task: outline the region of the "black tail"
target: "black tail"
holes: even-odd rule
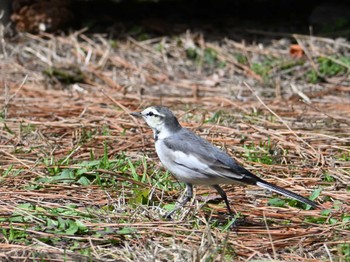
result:
[[[297,194],[290,191],[277,186],[264,181],[259,181],[255,184],[266,189],[268,189],[275,192],[290,198],[293,199],[297,200],[301,202],[309,205],[313,207],[314,208],[320,208],[318,204],[312,201]]]

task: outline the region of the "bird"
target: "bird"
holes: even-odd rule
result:
[[[319,208],[318,204],[302,196],[273,184],[266,181],[247,170],[225,152],[190,130],[181,126],[177,118],[169,108],[162,106],[149,106],[141,112],[134,112],[130,114],[136,117],[143,118],[149,127],[153,130],[156,152],[163,166],[171,172],[179,182],[184,182],[186,185],[186,193],[182,201],[172,210],[164,216],[169,218],[180,208],[186,205],[193,197],[193,185],[203,185],[210,186],[215,189],[224,201],[229,213],[233,214],[225,191],[221,188],[220,184],[230,184],[253,185],[273,191],[289,198],[294,199],[315,208]]]

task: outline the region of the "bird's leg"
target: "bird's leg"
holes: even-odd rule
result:
[[[212,187],[219,193],[221,197],[225,202],[227,209],[231,216],[233,216],[234,220],[231,226],[232,226],[235,232],[237,233],[237,227],[240,225],[245,225],[246,223],[246,221],[244,217],[242,217],[234,208],[235,213],[233,213],[231,209],[228,201],[227,196],[224,190],[218,185],[213,185]]]
[[[176,206],[173,210],[167,213],[166,213],[164,217],[170,219],[173,213],[177,211],[177,210],[181,208],[188,202],[192,199],[193,195],[193,188],[192,184],[188,184],[187,182],[186,187],[186,195],[182,201],[177,205]]]
[[[223,200],[224,200],[229,213],[232,215],[233,215],[233,213],[231,209],[228,201],[227,196],[224,190],[218,185],[213,185],[212,187],[217,191]]]
[[[193,195],[193,188],[192,184],[186,184],[186,195],[182,202],[180,203],[180,207],[183,207],[186,203],[192,199]]]

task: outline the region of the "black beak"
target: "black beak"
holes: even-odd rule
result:
[[[138,117],[142,117],[142,116],[141,112],[131,112],[133,113],[129,113],[133,116]]]

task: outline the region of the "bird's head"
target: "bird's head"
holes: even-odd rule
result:
[[[182,128],[175,116],[168,108],[160,106],[152,106],[145,109],[141,112],[137,112],[133,113],[130,114],[137,117],[141,117],[145,120],[149,127],[150,127],[155,131],[153,132],[159,133],[166,130],[166,132],[175,132]]]

